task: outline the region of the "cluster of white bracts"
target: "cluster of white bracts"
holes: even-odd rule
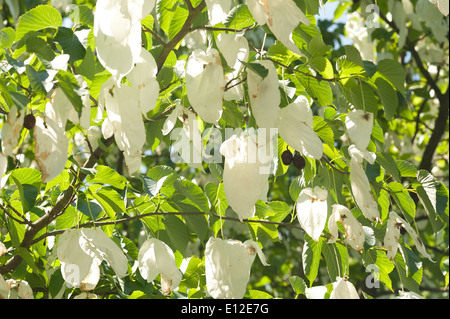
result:
[[[33,292],[27,281],[17,280],[11,279],[5,280],[1,274],[0,277],[0,299],[33,299]]]
[[[94,15],[94,33],[96,45],[97,56],[104,67],[110,72],[117,83],[132,70],[141,53],[141,26],[140,21],[151,12],[155,5],[156,0],[101,0],[96,2],[96,9]]]
[[[345,126],[350,140],[353,144],[349,147],[348,151],[351,157],[350,170],[351,189],[356,203],[367,218],[372,221],[376,220],[380,218],[378,207],[371,190],[370,184],[363,166],[365,161],[373,164],[376,157],[374,153],[367,150],[372,132],[373,126],[373,114],[360,110],[353,110],[348,113],[345,122]]]
[[[58,257],[61,263],[61,271],[64,279],[70,286],[79,288],[83,291],[88,291],[94,289],[99,280],[100,274],[99,266],[102,260],[106,260],[119,277],[125,276],[128,269],[126,258],[118,246],[100,230],[89,229],[81,230],[68,230],[60,237],[57,249]],[[248,240],[243,243],[236,240],[227,240],[211,237],[206,244],[205,255],[205,268],[207,291],[213,298],[238,299],[243,298],[249,279],[252,264],[257,253],[263,265],[268,266],[264,254],[256,242]],[[149,238],[144,242],[139,250],[136,268],[138,268],[141,275],[148,283],[153,282],[160,274],[161,289],[162,293],[167,295],[174,291],[180,284],[183,276],[176,263],[174,253],[168,245],[156,238]],[[3,292],[0,279],[0,296]]]
[[[390,261],[394,259],[398,249],[398,243],[400,236],[400,228],[403,227],[412,238],[418,251],[424,256],[433,262],[431,255],[427,252],[423,243],[417,234],[408,222],[402,218],[395,212],[390,212],[389,217],[387,224],[386,233],[384,239],[384,246],[387,250],[387,256]]]
[[[44,117],[37,117],[34,129],[35,149],[35,158],[41,171],[43,182],[47,182],[53,179],[57,176],[64,170],[68,157],[69,142],[65,134],[65,128],[68,120],[84,129],[88,129],[90,125],[90,120],[91,110],[89,96],[87,93],[81,96],[83,105],[80,117],[65,94],[60,88],[56,88],[50,101],[46,104]],[[80,88],[86,88],[86,84],[81,76],[76,76]]]
[[[162,131],[163,135],[171,134],[172,145],[171,160],[175,163],[182,162],[186,163],[193,168],[202,168],[202,163],[204,154],[203,151],[203,143],[197,115],[180,104],[180,99],[175,102],[175,107],[165,121]],[[177,119],[182,122],[182,129],[174,129]]]
[[[225,80],[228,84],[228,88],[224,93],[223,98],[228,101],[235,100],[242,100],[244,95],[243,83],[240,83],[241,79],[240,73],[243,68],[242,62],[247,62],[249,54],[249,47],[247,39],[241,34],[230,34],[222,33],[217,36],[216,44],[229,67],[234,69],[232,72],[225,74]]]
[[[336,281],[332,283],[332,290],[330,294],[329,299],[360,299],[355,287],[348,279],[349,278],[336,277]],[[315,287],[306,288],[305,294],[308,299],[324,299],[326,294],[328,290],[326,286],[313,286]]]
[[[57,254],[58,258],[61,263],[61,272],[64,279],[70,286],[81,289],[83,291],[88,291],[95,288],[100,278],[100,265],[102,261],[107,261],[118,277],[123,277],[127,274],[128,268],[127,258],[120,248],[115,242],[99,228],[90,228],[88,229],[70,229],[64,232],[59,238],[57,248]]]
[[[269,266],[261,249],[257,243],[249,239],[243,243],[236,240],[223,240],[219,238],[215,238],[211,237],[206,244],[205,255],[205,270],[207,290],[210,295],[216,299],[240,299],[244,297],[249,279],[252,264],[257,254],[264,266]]]
[[[331,237],[328,243],[333,243],[337,241],[338,235],[338,228],[337,223],[339,222],[343,225],[345,232],[345,239],[348,244],[354,249],[360,251],[362,250],[365,240],[365,235],[362,226],[349,209],[343,205],[335,204],[332,208],[332,213],[329,219],[328,223],[328,227]]]
[[[178,287],[182,279],[182,274],[176,264],[174,254],[168,245],[161,241],[155,238],[149,238],[144,242],[139,251],[138,258],[138,265],[141,276],[149,283],[153,281],[160,273],[161,277],[161,289],[163,294],[169,294]]]
[[[94,16],[94,34],[96,42],[96,48],[99,59],[102,64],[113,76],[102,86],[99,98],[99,105],[101,109],[105,108],[107,116],[102,125],[102,132],[105,139],[114,136],[120,150],[124,152],[125,161],[130,174],[137,172],[141,164],[142,148],[145,142],[146,133],[142,116],[144,116],[155,107],[159,93],[159,85],[156,79],[157,65],[152,55],[147,51],[141,48],[141,26],[140,22],[154,7],[156,0],[134,0],[130,1],[118,0],[102,0],[97,2],[96,10]],[[125,75],[131,85],[122,84],[121,80]]]

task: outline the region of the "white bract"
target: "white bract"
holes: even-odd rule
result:
[[[313,129],[313,115],[307,99],[305,96],[299,96],[294,102],[281,109],[278,124],[278,131],[283,140],[290,146],[303,155],[317,160],[321,159],[323,152],[323,143]]]
[[[420,295],[414,292],[410,291],[408,292],[399,290],[399,297],[398,295],[397,299],[422,299],[424,298]]]
[[[223,69],[220,56],[218,51],[214,49],[208,49],[207,51],[197,50],[193,51],[189,57],[186,64],[186,90],[189,101],[195,111],[203,121],[210,123],[217,124],[222,115],[223,109],[222,107],[225,83]]]
[[[239,136],[235,135],[223,142],[220,148],[220,152],[225,158],[223,177],[224,190],[226,197],[228,203],[238,215],[240,220],[253,217],[255,213],[255,203],[259,200],[265,200],[267,195],[269,170],[270,163],[264,162],[260,158],[262,153],[265,152],[265,143],[258,140],[253,131],[248,132],[244,132]]]
[[[42,174],[42,181],[47,182],[53,179],[57,176],[64,170],[68,157],[68,149],[69,145],[68,140],[65,134],[64,128],[61,128],[56,122],[49,118],[37,117],[34,129],[35,151],[35,157]]]
[[[345,238],[347,243],[354,249],[360,251],[362,250],[365,240],[365,235],[362,226],[349,209],[342,205],[336,204],[332,206],[332,213],[329,219],[328,223],[328,227],[331,237],[328,243],[332,243],[336,242],[339,233],[337,223],[340,222],[344,228],[345,232]]]
[[[369,180],[363,168],[363,161],[366,160],[371,164],[373,164],[375,160],[375,154],[366,150],[362,151],[358,149],[355,145],[351,145],[348,150],[351,157],[350,173],[351,187],[355,202],[358,205],[365,217],[372,221],[379,219],[380,217],[378,209],[378,205],[371,191]]]
[[[392,212],[391,211],[390,216],[390,217],[387,222],[387,226],[385,235],[384,240],[384,246],[387,250],[387,258],[392,261],[394,259],[398,249],[398,242],[400,237],[400,233],[401,223],[399,223],[396,219],[397,214]]]
[[[14,105],[11,107],[6,120],[3,125],[1,129],[2,147],[3,153],[7,156],[14,157],[13,150],[17,145],[23,125],[24,117],[24,110],[18,111],[17,107]]]
[[[310,21],[295,3],[293,0],[247,0],[247,5],[249,10],[259,25],[263,25],[266,24],[280,42],[294,53],[301,54],[300,51],[293,41],[292,34],[294,30],[299,24],[301,22],[309,27]]]
[[[219,238],[211,237],[206,244],[205,253],[205,270],[207,290],[210,295],[216,299],[240,299],[244,297],[249,279],[252,264],[257,253],[263,266],[269,266],[261,249],[257,243],[249,239],[243,243],[236,240],[223,240]]]
[[[373,127],[373,113],[362,111],[364,110],[354,110],[349,112],[346,118],[345,122],[345,126],[351,142],[360,150],[365,150],[369,145]]]
[[[317,241],[319,240],[326,223],[328,206],[327,205],[327,199],[328,191],[316,186],[314,189],[310,188],[306,188],[301,191],[296,203],[296,208],[298,220],[303,229],[313,240]]]
[[[139,56],[141,51],[141,27],[140,20],[150,13],[155,4],[156,0],[99,0],[96,5],[96,9],[94,13],[94,32],[97,54],[100,62],[112,75],[115,80],[120,83],[121,78],[130,72]]]
[[[399,228],[403,227],[413,240],[417,249],[420,253],[431,261],[434,262],[431,255],[427,252],[425,246],[415,231],[407,221],[402,218],[395,212],[390,212],[389,216],[388,227],[391,226],[391,228],[386,230],[385,240],[384,238],[385,243],[384,244],[388,251],[388,256],[392,260],[395,256],[396,250],[397,252],[398,245],[395,245],[399,238],[400,233]],[[396,229],[397,227],[398,231]]]
[[[9,279],[5,281],[2,275],[0,275],[0,299],[34,299],[33,292],[30,286],[27,281],[19,280]]]
[[[4,154],[0,152],[0,184],[2,188],[3,186],[2,181],[3,177],[7,170],[8,163],[8,159],[7,158]]]
[[[140,55],[136,60],[134,68],[130,72],[127,77],[132,87],[137,87],[139,94],[138,102],[141,111],[145,118],[147,113],[155,108],[159,93],[159,84],[156,79],[157,71],[157,65],[155,59],[149,51],[142,49]]]
[[[3,242],[0,242],[0,257],[5,254],[7,253],[7,249]]]
[[[140,169],[143,146],[146,140],[146,132],[139,103],[139,88],[123,85],[120,87],[114,85],[112,80],[108,80],[102,87],[99,100],[99,105],[106,108],[107,117],[102,126],[102,132],[106,139],[114,135],[118,148],[124,152],[124,157],[130,175],[136,172]]]
[[[278,77],[276,69],[273,63],[270,60],[254,61],[253,64],[259,64],[269,71],[264,79],[258,74],[252,70],[247,68],[247,76],[248,92],[250,100],[251,110],[257,124],[260,128],[272,128],[276,127],[280,112],[280,92],[278,88]]]
[[[153,281],[161,273],[161,287],[163,294],[170,294],[170,292],[177,288],[182,279],[182,275],[175,262],[175,257],[173,252],[167,244],[155,238],[148,238],[143,244],[139,251],[138,258],[138,265],[141,276],[149,283]]]
[[[81,96],[81,98],[83,105],[81,111],[81,116],[78,115],[78,113],[67,97],[65,93],[60,88],[56,88],[52,96],[51,100],[47,102],[45,109],[46,116],[56,122],[59,126],[64,130],[68,119],[74,124],[79,125],[84,129],[88,129],[90,125],[90,121],[91,109],[90,103],[89,94],[85,94]],[[83,84],[82,77],[80,84]]]
[[[415,7],[415,10],[421,21],[425,23],[426,27],[430,28],[430,29],[437,41],[441,43],[447,41],[448,27],[447,19],[442,19],[442,14],[448,13],[448,1],[446,8],[438,4],[441,1],[436,2],[434,5],[428,0],[418,0]],[[436,4],[439,6],[438,8]]]
[[[214,26],[215,25],[225,20],[229,13],[231,8],[231,0],[205,0],[207,8],[210,25]]]
[[[103,260],[107,261],[118,277],[124,277],[127,273],[128,269],[127,258],[120,248],[99,228],[91,228],[87,229],[70,229],[65,231],[59,238],[57,248],[57,254],[58,258],[61,263],[61,272],[64,279],[70,286],[81,289],[83,291],[88,291],[95,288],[100,278],[100,265]]]
[[[435,5],[444,16],[448,16],[449,14],[449,0],[429,0],[431,3]]]
[[[238,82],[242,81],[239,74],[243,67],[242,62],[247,62],[249,54],[249,47],[247,39],[241,34],[230,34],[222,33],[217,36],[216,43],[218,47],[229,67],[235,70],[225,75],[225,79],[228,84],[228,90],[224,92],[224,99],[229,101],[232,100],[242,100],[243,96],[243,84]]]
[[[334,288],[330,295],[330,299],[360,299],[355,287],[352,283],[347,280],[349,279],[337,277],[336,279],[337,281],[333,283],[333,288]]]

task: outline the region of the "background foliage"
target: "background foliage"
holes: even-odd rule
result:
[[[92,150],[80,141],[88,133],[70,121],[66,127],[71,153],[63,174],[44,184],[35,160],[33,135],[23,127],[15,158],[9,156],[6,174],[1,181],[0,240],[7,247],[7,253],[0,257],[0,273],[5,277],[28,281],[36,298],[68,298],[80,294],[79,290],[66,287],[53,249],[61,232],[72,227],[101,227],[126,253],[132,267],[143,239],[149,234],[162,240],[174,250],[177,264],[185,268],[182,284],[169,298],[206,298],[204,270],[204,247],[210,235],[246,241],[251,238],[259,242],[271,266],[265,267],[257,260],[253,265],[246,298],[304,298],[308,287],[324,285],[330,288],[336,277],[347,275],[363,298],[389,298],[397,296],[399,290],[415,292],[426,298],[448,298],[448,29],[442,37],[427,17],[413,9],[422,1],[411,0],[412,14],[403,20],[391,12],[392,5],[401,1],[377,1],[380,12],[378,26],[369,30],[375,53],[370,60],[344,37],[349,34],[340,18],[357,15],[362,22],[373,13],[365,10],[370,1],[328,1],[335,9],[331,19],[319,18],[319,1],[295,1],[311,21],[311,26],[298,25],[292,38],[308,60],[293,53],[276,40],[266,26],[257,26],[243,1],[235,1],[235,8],[223,25],[209,27],[204,1],[192,0],[190,7],[182,0],[160,0],[152,14],[142,20],[142,44],[155,57],[159,71],[157,77],[161,90],[156,108],[147,115],[145,152],[140,176],[130,176],[125,167],[123,154],[111,139],[99,139],[97,149]],[[251,46],[249,63],[261,57],[273,61],[282,82],[280,108],[288,105],[300,94],[313,98],[314,129],[324,143],[324,157],[319,161],[308,159],[303,171],[282,164],[279,157],[288,146],[279,138],[278,170],[271,178],[267,203],[259,200],[255,217],[241,223],[227,203],[221,181],[223,165],[205,163],[202,170],[170,161],[170,137],[162,135],[161,129],[177,98],[189,107],[180,67],[195,46],[203,46],[192,35],[194,30],[203,32],[214,48],[218,33],[243,30]],[[77,111],[82,107],[74,74],[82,75],[88,85],[92,109],[91,126],[100,125],[94,121],[101,85],[110,77],[96,57],[92,33],[95,0],[62,1],[2,0],[0,4],[0,54],[1,64],[0,89],[0,118],[2,123],[13,105],[35,114],[43,113],[54,87],[61,87]],[[400,212],[418,233],[435,263],[421,256],[408,236],[403,236],[394,262],[390,262],[382,245],[386,224],[368,222],[353,201],[350,188],[345,116],[350,105],[374,113],[375,122],[369,149],[377,154],[375,164],[365,167],[384,222],[390,211]],[[327,233],[316,243],[298,226],[294,205],[302,188],[318,185],[329,190],[329,205],[336,203],[348,206],[362,224],[373,229],[360,254],[340,240],[327,245]],[[103,263],[101,280],[93,292],[100,298],[161,298],[159,278],[152,284],[147,284],[137,271],[130,269],[128,276],[119,281],[107,265]],[[246,98],[239,102],[225,102],[219,128],[255,127]],[[368,288],[366,281],[373,263],[380,269],[380,288]],[[70,55],[67,71],[53,69],[49,62],[63,53]],[[448,25],[448,17],[440,16],[443,24]],[[422,30],[414,29],[416,19]],[[204,123],[203,131],[212,126]]]

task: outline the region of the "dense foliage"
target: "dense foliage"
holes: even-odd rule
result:
[[[0,0],[0,113],[1,141],[0,166],[0,298],[399,298],[448,298],[449,171],[448,104],[448,1],[428,0],[351,1],[293,0],[19,0]]]

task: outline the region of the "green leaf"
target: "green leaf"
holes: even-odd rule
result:
[[[189,233],[186,226],[181,219],[175,216],[170,215],[164,217],[165,231],[169,238],[172,245],[171,248],[174,250],[179,250],[183,256],[186,251],[187,245],[189,241]]]
[[[367,112],[371,112],[377,115],[378,109],[377,101],[375,95],[375,94],[372,88],[368,84],[363,81],[358,81],[361,82],[351,88],[349,92],[346,94],[349,100],[355,107],[355,108],[363,110]]]
[[[392,182],[388,184],[388,189],[391,190],[391,195],[404,214],[409,223],[412,223],[415,217],[416,207],[414,201],[411,197],[408,192],[401,183]]]
[[[43,271],[38,268],[35,261],[33,257],[27,249],[23,247],[17,247],[15,250],[15,254],[19,255],[33,271],[36,274],[41,274]]]
[[[302,259],[303,269],[305,274],[309,281],[309,287],[311,287],[314,281],[318,274],[319,266],[321,257],[322,245],[324,241],[324,238],[320,238],[318,242],[314,241],[314,240],[306,234],[304,235],[305,239],[302,254]]]
[[[247,6],[242,4],[239,4],[231,10],[225,22],[226,27],[230,28],[239,29],[247,28],[251,26],[255,23],[255,21],[249,10]]]
[[[56,298],[59,292],[63,289],[65,285],[65,281],[63,277],[62,276],[61,269],[59,266],[51,275],[49,283],[49,292],[52,297],[52,298]]]
[[[92,28],[94,23],[94,16],[91,8],[88,7],[84,5],[78,5],[80,6],[75,6],[71,11],[69,15],[69,18],[73,21],[75,25],[84,25],[89,27]]]
[[[37,92],[44,95],[47,93],[46,88],[44,85],[45,80],[48,78],[48,73],[45,71],[36,71],[31,65],[27,65],[25,66],[28,78],[29,81],[32,89]]]
[[[35,36],[31,36],[27,37],[25,42],[26,44],[26,48],[27,52],[31,53],[35,53],[41,56],[48,61],[50,61],[54,59],[55,58],[55,54],[48,43],[43,39],[39,37]]]
[[[72,30],[68,28],[63,27],[59,27],[57,33],[54,38],[54,41],[60,44],[65,54],[69,54],[70,57],[69,60],[70,63],[83,59],[86,53],[86,50]]]
[[[187,180],[176,180],[174,185],[176,192],[185,196],[203,212],[206,214],[209,213],[209,206],[208,199],[200,187],[193,183]]]
[[[88,189],[90,190],[92,195],[98,202],[103,208],[109,217],[114,220],[117,213],[122,213],[126,212],[125,204],[123,199],[119,193],[113,189],[107,187],[99,188],[99,185],[91,185]]]
[[[243,61],[241,61],[244,66],[250,70],[254,72],[258,75],[263,79],[268,75],[269,71],[269,70],[264,67],[263,65],[256,63],[247,63]]]
[[[10,175],[10,177],[14,177],[21,184],[29,184],[34,186],[39,189],[42,182],[42,177],[41,172],[35,169],[31,168],[20,168],[13,170]]]
[[[343,255],[337,244],[323,244],[321,252],[324,258],[326,264],[329,277],[332,282],[336,281],[336,277],[343,277],[345,273],[345,269],[347,262],[347,249],[344,248]]]
[[[348,80],[350,78],[356,75],[360,75],[360,74],[364,73],[364,71],[363,67],[356,63],[342,57],[337,60],[337,66],[339,73],[339,77],[344,85]]]
[[[307,288],[308,288],[306,284],[303,279],[299,277],[294,275],[289,278],[289,281],[294,291],[297,295],[301,294],[305,294]]]
[[[273,296],[265,292],[257,290],[254,290],[250,289],[249,292],[250,299],[273,299]]]
[[[316,36],[311,39],[308,43],[308,51],[311,55],[312,56],[317,55],[321,56],[325,55],[330,51],[331,47],[325,44],[323,41],[321,36]]]
[[[403,243],[400,243],[399,248],[399,252],[394,259],[397,272],[404,287],[409,290],[420,294],[420,285],[422,281],[423,275],[423,266],[421,261],[419,257],[407,246]]]
[[[296,77],[306,90],[311,97],[315,100],[315,102],[321,106],[332,105],[333,103],[333,94],[331,88],[330,83],[326,81],[322,81],[309,76],[300,75],[296,74]]]
[[[98,184],[107,184],[113,187],[120,189],[124,189],[126,185],[126,179],[110,167],[102,165],[98,165],[95,167],[97,171],[94,175],[89,175],[86,179],[87,183]]]
[[[389,272],[390,274],[394,268],[394,264],[386,257],[386,252],[377,248],[370,248],[362,253],[361,257],[364,265],[369,272],[373,271],[373,280],[382,282],[388,288],[393,292],[392,282],[389,276]]]
[[[375,81],[385,113],[386,118],[389,122],[396,113],[398,105],[398,99],[397,94],[394,88],[387,81],[380,77]]]
[[[169,29],[168,28],[168,33],[169,39],[173,39],[179,32],[183,26],[189,14],[189,11],[185,8],[181,6],[178,6],[175,11],[171,19]]]
[[[171,20],[172,20],[178,5],[178,1],[176,0],[160,0],[156,5],[157,18],[162,30],[167,34],[169,34],[170,30]]]
[[[58,85],[62,90],[73,106],[77,112],[80,117],[83,106],[83,103],[78,91],[80,89],[77,81],[72,73],[63,70],[59,70],[57,75],[55,76],[58,81]]]
[[[61,15],[58,10],[51,6],[47,5],[39,5],[22,15],[19,19],[16,31],[16,41],[20,40],[25,34],[31,31],[38,31],[43,29],[50,28],[56,29],[61,26],[63,21]]]
[[[87,199],[86,195],[83,193],[78,195],[77,199],[76,208],[82,213],[88,217],[94,220],[96,220],[98,216],[103,210],[103,208],[97,203],[93,201]]]
[[[405,87],[406,75],[405,71],[402,66],[402,65],[395,61],[390,59],[385,59],[378,62],[377,67],[377,71],[372,78],[372,82],[376,83],[376,78],[381,77],[391,84],[403,95],[405,95]]]
[[[346,59],[351,62],[362,68],[364,67],[364,64],[359,51],[357,48],[351,45],[345,45],[344,48],[346,56]]]
[[[419,170],[417,173],[417,179],[419,183],[414,183],[413,186],[416,191],[420,201],[424,207],[434,231],[437,232],[445,226],[445,224],[442,219],[443,213],[442,209],[438,212],[438,201],[442,203],[441,207],[445,207],[448,201],[448,197],[442,194],[442,192],[438,192],[438,188],[440,187],[440,183],[428,171],[424,170]]]
[[[15,30],[10,27],[6,27],[6,28],[0,30],[0,49],[6,48],[10,48],[14,42],[16,37],[16,33]]]
[[[28,184],[23,184],[18,181],[14,176],[10,176],[14,181],[19,191],[23,208],[24,213],[29,211],[33,208],[36,201],[37,197],[39,194],[39,190],[36,186]]]
[[[400,182],[401,180],[401,176],[398,168],[397,163],[392,156],[388,153],[387,153],[381,152],[383,153],[377,153],[376,163],[377,161],[396,181]]]
[[[396,161],[399,172],[401,177],[416,177],[417,173],[417,169],[413,164],[408,161],[403,160],[401,161]]]
[[[317,135],[327,144],[332,148],[334,147],[334,135],[333,131],[329,125],[322,117],[318,116],[314,116],[313,119],[313,128]]]

